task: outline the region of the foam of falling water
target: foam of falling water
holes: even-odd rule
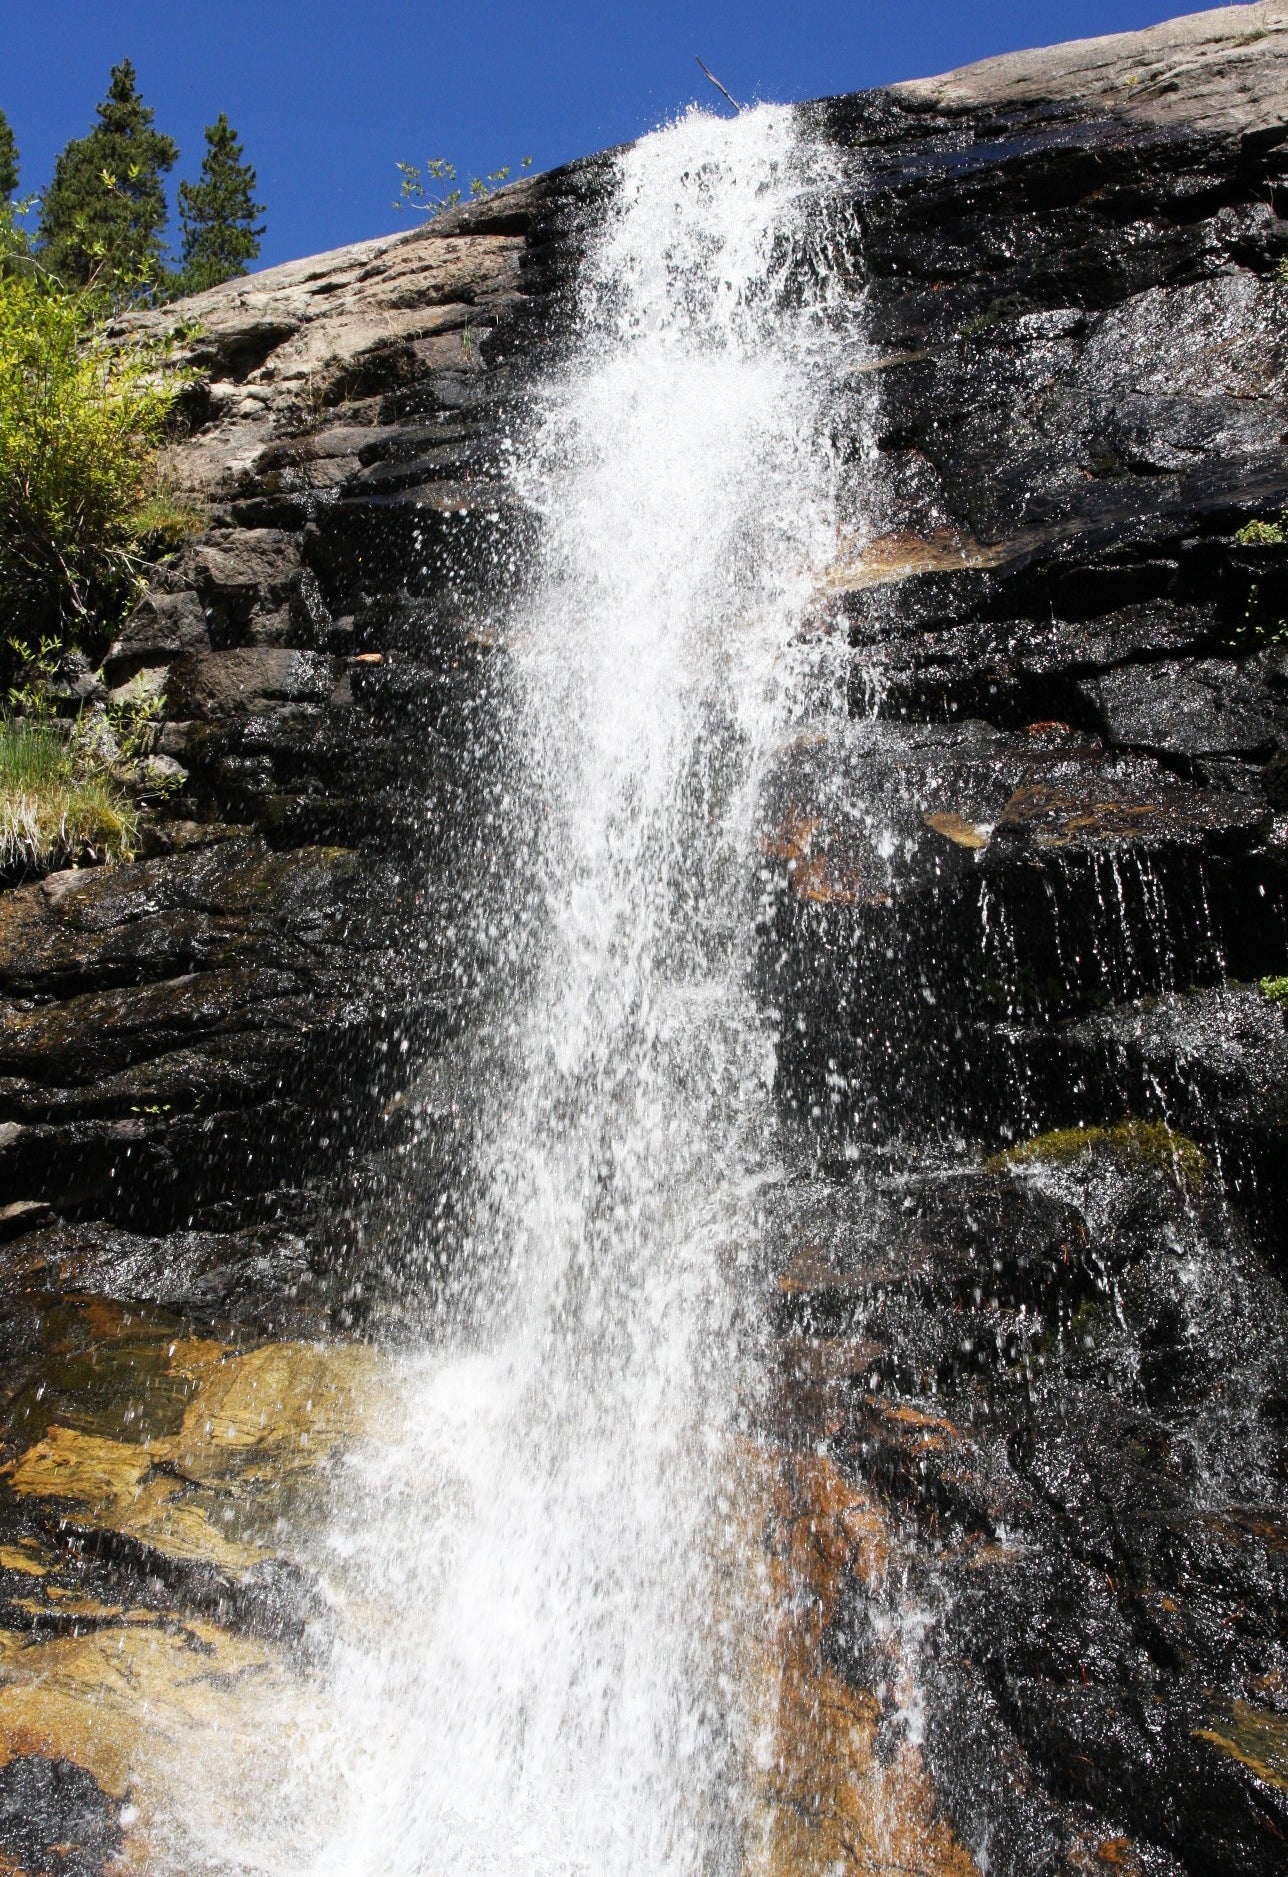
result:
[[[471,1243],[434,1348],[401,1363],[397,1436],[350,1459],[325,1551],[339,1634],[327,1692],[293,1735],[290,1788],[271,1803],[242,1791],[223,1814],[223,1856],[241,1868],[371,1877],[606,1877],[738,1870],[746,1824],[739,1780],[750,1724],[736,1689],[737,1629],[757,1612],[715,1578],[722,1522],[732,1517],[731,1449],[755,1386],[754,1340],[741,1318],[739,1268],[756,1240],[758,1190],[773,1173],[770,1040],[744,981],[756,868],[754,818],[758,764],[789,722],[805,682],[792,643],[836,538],[825,426],[827,350],[836,341],[817,229],[831,161],[805,141],[791,112],[762,108],[726,122],[695,112],[629,151],[585,277],[576,355],[546,396],[517,478],[545,528],[541,576],[510,633],[519,676],[513,733],[544,811],[540,917],[516,924],[516,945],[541,948],[496,1036],[496,1097],[480,1148]]]

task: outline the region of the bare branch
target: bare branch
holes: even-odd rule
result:
[[[738,113],[743,108],[705,64],[700,57],[695,54],[696,61],[707,78],[712,84],[725,98]]]

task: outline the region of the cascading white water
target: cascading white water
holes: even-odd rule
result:
[[[472,1237],[432,1350],[399,1360],[396,1437],[349,1460],[325,1558],[339,1637],[322,1709],[290,1740],[290,1786],[222,1826],[238,1867],[327,1876],[577,1877],[737,1871],[746,1855],[749,1706],[738,1691],[739,1628],[757,1621],[754,1592],[718,1581],[717,1562],[736,1484],[736,1434],[756,1391],[755,1345],[740,1308],[757,1237],[757,1191],[773,1175],[772,1042],[746,981],[757,874],[755,807],[759,764],[792,719],[803,681],[797,631],[835,546],[834,479],[824,425],[833,326],[817,209],[829,193],[831,158],[808,143],[789,110],[763,108],[723,121],[696,111],[630,149],[584,276],[575,356],[546,392],[515,477],[542,524],[542,567],[508,633],[519,683],[512,731],[547,830],[535,867],[545,906],[520,929],[542,949],[495,1034],[495,1093],[480,1149]]]

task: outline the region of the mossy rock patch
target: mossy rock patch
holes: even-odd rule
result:
[[[1288,1793],[1288,1717],[1259,1710],[1243,1702],[1235,1702],[1228,1710],[1214,1717],[1209,1726],[1195,1730],[1196,1737],[1207,1741],[1251,1771],[1260,1781]]]
[[[1198,1143],[1164,1124],[1128,1118],[1111,1126],[1067,1127],[1050,1130],[992,1157],[988,1163],[991,1171],[1040,1166],[1067,1166],[1099,1156],[1109,1157],[1135,1170],[1150,1170],[1164,1174],[1189,1193],[1198,1193],[1211,1175],[1211,1163]]]

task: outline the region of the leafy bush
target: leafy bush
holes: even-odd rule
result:
[[[1235,539],[1242,546],[1282,546],[1288,539],[1288,535],[1283,522],[1269,522],[1262,520],[1252,520],[1236,531]]]
[[[393,206],[398,209],[412,209],[432,219],[454,208],[467,198],[467,192],[457,184],[457,173],[454,165],[444,158],[428,159],[423,174],[420,166],[404,162],[396,164],[401,176],[400,193]],[[481,177],[472,177],[468,191],[469,200],[485,197],[508,181],[512,173],[510,165]],[[525,155],[520,164],[521,172],[529,169],[533,158]]]
[[[165,370],[169,346],[163,341],[116,343],[106,335],[101,302],[92,290],[65,290],[13,249],[11,216],[8,268],[0,273],[0,633],[52,634],[85,644],[107,636],[137,590],[143,537],[155,528],[157,496],[156,452],[183,378]]]
[[[81,858],[110,859],[130,853],[137,831],[137,817],[132,805],[90,751],[49,724],[0,717],[0,876],[39,874]]]
[[[47,722],[56,715],[56,708],[50,692],[51,683],[56,679],[64,650],[59,637],[41,637],[34,645],[13,635],[7,642],[13,679],[7,690],[7,710],[37,722]]]

